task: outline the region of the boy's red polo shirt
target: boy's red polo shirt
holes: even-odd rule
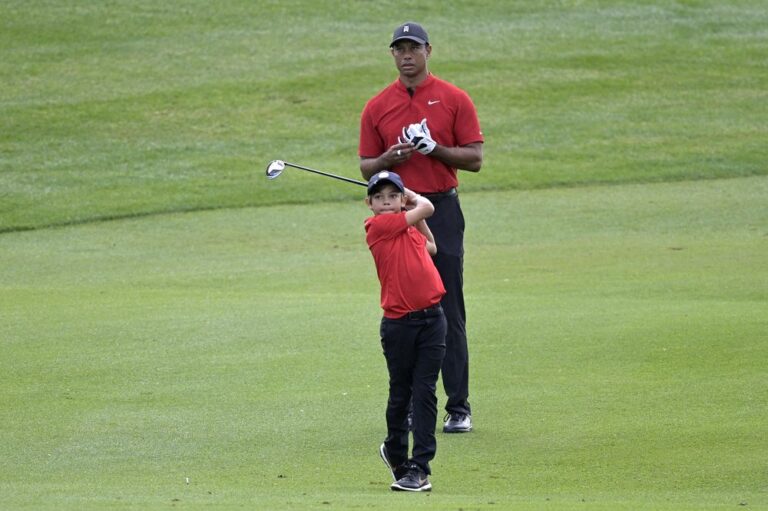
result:
[[[399,318],[410,312],[428,308],[439,303],[446,291],[438,272],[426,248],[426,237],[414,227],[408,225],[404,213],[370,216],[365,222],[366,240],[374,258],[378,275],[381,285],[381,305],[385,317],[394,319]]]

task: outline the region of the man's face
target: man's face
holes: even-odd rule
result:
[[[375,191],[372,195],[368,196],[367,202],[374,215],[400,213],[403,206],[403,193],[395,186],[389,183],[385,183]]]
[[[396,66],[401,75],[408,77],[412,77],[417,76],[425,72],[428,58],[431,53],[431,47],[429,44],[423,45],[411,40],[404,39],[396,42],[392,47],[391,51],[395,61]]]

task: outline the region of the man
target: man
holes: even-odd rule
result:
[[[438,249],[434,261],[447,291],[441,302],[447,320],[446,353],[441,370],[444,388],[448,398],[445,408],[447,413],[443,431],[451,433],[469,432],[472,428],[471,408],[468,400],[469,388],[468,352],[465,325],[466,319],[463,292],[463,252],[464,220],[458,196],[457,169],[478,172],[482,165],[484,140],[475,107],[467,93],[455,86],[432,75],[427,66],[432,51],[427,32],[419,23],[407,22],[395,29],[390,46],[399,77],[367,103],[362,113],[359,151],[361,173],[367,180],[379,171],[390,169],[398,173],[408,188],[428,198],[435,205],[435,213],[426,221],[434,235]]]

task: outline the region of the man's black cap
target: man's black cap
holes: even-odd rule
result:
[[[405,39],[412,40],[420,44],[428,44],[429,40],[427,32],[420,24],[413,22],[406,22],[395,29],[390,47],[392,47],[397,41]]]

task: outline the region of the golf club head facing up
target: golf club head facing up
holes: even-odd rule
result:
[[[285,168],[285,163],[281,160],[272,160],[269,164],[266,170],[266,174],[269,179],[274,179],[278,177],[282,173]]]

